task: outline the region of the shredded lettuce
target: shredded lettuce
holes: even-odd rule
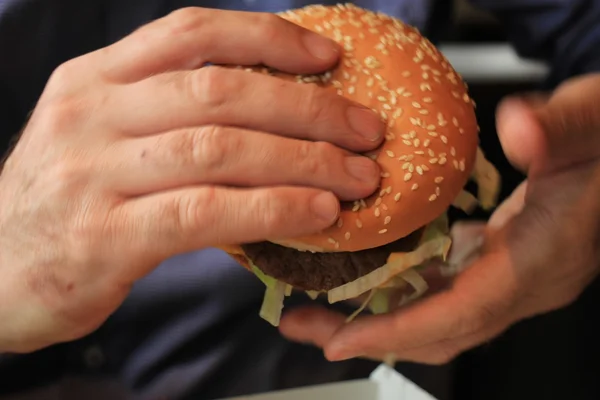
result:
[[[501,178],[499,173],[492,163],[487,160],[481,148],[478,147],[476,157],[475,165],[471,175],[473,179],[478,185],[478,199],[483,209],[488,210],[496,206],[501,186]]]
[[[317,291],[306,291],[306,293],[312,300],[316,300],[318,298],[319,294],[319,292]]]
[[[370,311],[374,314],[382,314],[389,313],[390,309],[389,305],[392,292],[395,289],[387,288],[377,288],[368,305]]]
[[[372,289],[369,293],[365,300],[363,302],[361,306],[346,319],[346,323],[350,322],[353,320],[368,306],[372,299],[377,289]]]
[[[440,257],[445,260],[449,251],[451,243],[451,239],[448,235],[448,228],[447,217],[445,214],[427,226],[418,248],[414,251],[402,253],[393,253],[390,257],[387,264],[353,281],[332,289],[328,293],[328,299],[329,303],[334,303],[345,300],[356,298],[370,290],[385,286],[394,282],[394,278],[399,277],[415,288],[417,292],[422,292],[422,282],[418,282],[413,273],[408,273],[406,278],[401,274],[433,258]]]
[[[265,285],[266,289],[259,315],[274,326],[278,326],[280,321],[285,295],[289,296],[291,293],[292,286],[277,280],[263,273],[257,266],[250,262],[250,264],[252,271]]]
[[[462,210],[467,214],[471,214],[477,207],[479,202],[477,198],[470,193],[464,190],[462,190],[455,199],[452,204],[453,206]]]

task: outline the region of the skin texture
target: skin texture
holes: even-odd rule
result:
[[[344,98],[317,88],[219,67],[199,68],[205,64],[263,64],[293,74],[319,74],[336,64],[340,51],[335,43],[272,15],[192,8],[183,9],[143,27],[115,44],[67,62],[56,69],[0,176],[0,352],[25,352],[81,337],[98,327],[125,299],[134,281],[152,271],[159,263],[175,254],[219,245],[311,234],[331,225],[339,214],[339,199],[352,201],[370,195],[379,184],[380,170],[372,160],[354,154],[375,149],[382,140],[383,126],[378,115]]]
[[[589,75],[567,81],[550,96],[537,94],[508,99],[498,109],[497,124],[502,145],[511,162],[527,174],[527,179],[495,212],[488,224],[457,225],[453,228],[456,241],[454,251],[458,252],[477,239],[484,239],[477,255],[464,262],[464,270],[450,282],[449,287],[419,302],[386,315],[362,317],[350,325],[344,325],[344,316],[326,310],[312,308],[295,310],[285,315],[280,326],[282,333],[290,339],[312,343],[323,348],[327,359],[338,360],[359,357],[382,359],[387,355],[394,355],[396,359],[433,364],[446,363],[462,352],[497,336],[517,321],[564,307],[575,301],[600,270],[600,118],[597,105],[600,101],[600,75]]]

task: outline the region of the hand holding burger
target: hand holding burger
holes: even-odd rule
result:
[[[548,98],[532,96],[507,100],[498,110],[498,129],[504,150],[513,164],[527,174],[527,178],[494,213],[488,224],[455,225],[454,230],[454,250],[459,250],[479,241],[483,242],[476,257],[465,265],[467,269],[458,276],[449,289],[408,307],[386,315],[362,317],[350,325],[345,324],[345,316],[320,308],[295,309],[281,321],[281,330],[288,338],[321,346],[329,360],[340,360],[354,357],[385,358],[435,364],[446,363],[462,352],[492,339],[518,321],[567,306],[575,301],[600,271],[600,123],[600,113],[597,108],[600,98],[600,75],[595,74],[573,79],[563,84]]]
[[[369,107],[378,113],[387,126],[385,141],[378,149],[367,154],[377,162],[381,170],[381,181],[378,190],[368,197],[351,202],[344,202],[336,224],[314,234],[222,247],[259,277],[268,286],[261,315],[274,325],[278,325],[284,297],[294,289],[304,290],[313,297],[325,292],[331,303],[362,297],[363,306],[377,313],[386,312],[419,296],[427,289],[427,283],[419,274],[419,269],[430,260],[445,259],[451,246],[446,211],[452,204],[470,210],[478,201],[463,188],[472,177],[479,185],[479,197],[483,206],[490,207],[494,204],[499,182],[498,174],[478,148],[478,130],[473,105],[465,84],[440,52],[413,28],[396,19],[350,5],[312,6],[280,14],[284,18],[336,40],[344,50],[338,65],[326,73],[317,75],[292,75],[265,68],[248,68],[248,72],[274,75],[283,79],[316,86]],[[397,299],[398,290],[408,285],[414,289]]]

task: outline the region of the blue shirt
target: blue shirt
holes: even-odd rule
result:
[[[373,365],[365,363],[326,363],[318,350],[289,343],[257,316],[263,294],[263,285],[219,250],[209,249],[168,259],[154,273],[138,282],[126,302],[98,331],[82,340],[49,348],[31,355],[0,358],[0,394],[35,384],[44,384],[70,374],[88,374],[118,378],[117,383],[135,392],[143,398],[213,398],[348,378],[368,372]],[[0,135],[6,141],[21,128],[53,69],[66,60],[114,42],[141,25],[183,6],[197,6],[256,11],[278,11],[307,5],[307,1],[247,0],[0,0]],[[552,67],[548,85],[552,86],[572,76],[600,69],[600,0],[472,0],[475,5],[493,12],[504,24],[509,37],[522,56],[545,61]],[[417,27],[434,41],[442,40],[451,14],[448,0],[361,0],[354,4],[393,15]],[[302,302],[304,297],[291,302]]]

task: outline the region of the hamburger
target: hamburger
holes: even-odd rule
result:
[[[260,315],[274,326],[278,325],[285,297],[294,289],[304,291],[314,298],[323,292],[330,303],[359,298],[363,304],[352,317],[367,307],[374,313],[386,312],[399,305],[391,302],[393,290],[410,285],[412,293],[400,300],[405,303],[422,295],[427,289],[427,283],[419,274],[419,268],[432,259],[445,260],[451,246],[447,214],[448,207],[455,206],[469,212],[478,205],[488,209],[494,206],[499,188],[499,174],[486,159],[479,147],[475,106],[462,79],[436,47],[413,27],[395,18],[351,5],[315,5],[279,13],[282,18],[331,38],[341,45],[343,53],[336,67],[320,75],[291,75],[260,66],[237,66],[251,73],[263,73],[305,84],[314,84],[376,110],[387,124],[386,139],[380,147],[367,155],[378,163],[382,171],[379,189],[368,198],[342,204],[338,222],[315,235],[222,247],[234,258],[263,281],[267,288]],[[477,197],[464,189],[470,179],[477,183]]]

